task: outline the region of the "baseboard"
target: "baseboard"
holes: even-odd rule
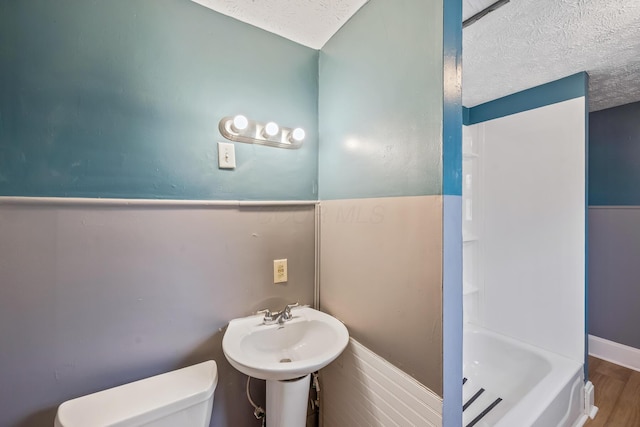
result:
[[[640,371],[640,349],[628,346],[591,335],[589,335],[589,354],[593,356],[616,364],[625,367],[638,371]]]

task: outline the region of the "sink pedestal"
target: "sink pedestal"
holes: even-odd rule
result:
[[[266,424],[270,427],[304,427],[306,424],[306,419],[310,385],[310,374],[298,379],[278,381],[279,380],[266,380]]]

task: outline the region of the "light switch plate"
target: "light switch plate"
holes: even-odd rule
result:
[[[287,282],[288,278],[287,265],[287,259],[282,259],[278,260],[274,260],[274,283],[282,283]]]
[[[235,148],[233,143],[218,142],[219,169],[233,169],[236,167]]]

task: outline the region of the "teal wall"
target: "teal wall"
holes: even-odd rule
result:
[[[207,9],[188,0],[129,0],[125,1],[43,0],[1,1],[0,6],[0,195],[196,199],[315,199],[317,170],[317,124],[318,52]],[[273,120],[286,126],[305,128],[308,136],[302,149],[290,150],[236,143],[237,170],[225,171],[217,169],[217,141],[224,141],[217,128],[220,117],[241,112],[260,121]]]
[[[322,49],[320,55],[320,82],[319,105],[320,128],[319,173],[321,199],[340,199],[397,196],[438,195],[442,193],[442,146],[441,141],[443,97],[443,18],[442,3],[413,0],[373,0],[366,4]]]
[[[640,102],[637,102],[595,112],[590,114],[589,140],[590,144],[589,171],[589,195],[590,205],[609,206],[640,206],[640,139]]]

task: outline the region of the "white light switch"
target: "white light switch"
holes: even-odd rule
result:
[[[282,259],[278,260],[274,260],[274,283],[283,283],[288,281],[287,273],[287,259]]]
[[[218,146],[219,166],[220,169],[233,169],[236,167],[235,150],[234,144],[230,143],[218,142]]]

